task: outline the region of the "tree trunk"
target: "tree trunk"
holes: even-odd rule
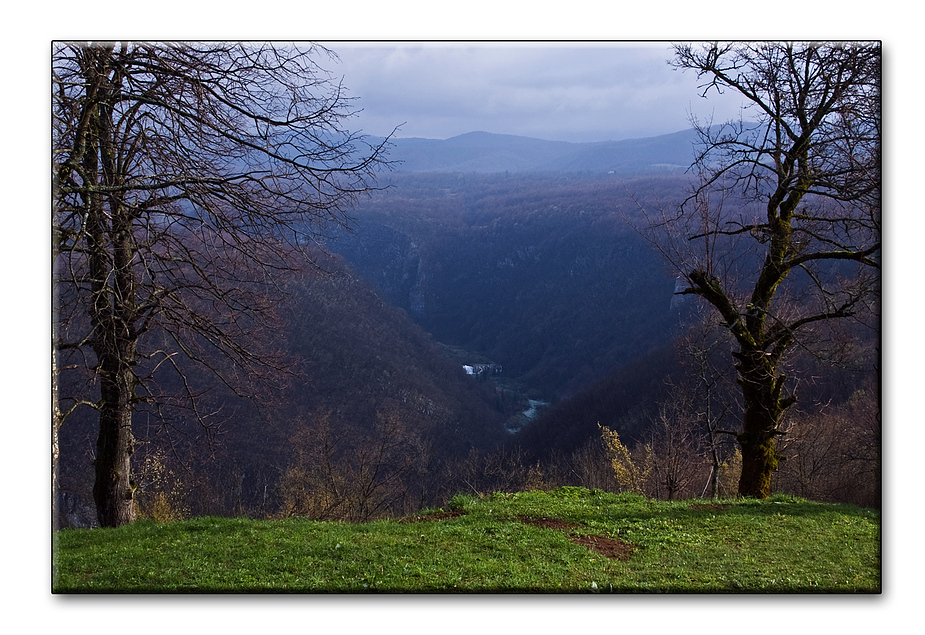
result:
[[[764,499],[770,496],[772,475],[778,464],[779,455],[776,449],[776,438],[780,433],[778,427],[782,413],[795,401],[792,397],[782,397],[781,393],[786,377],[777,373],[763,351],[753,351],[749,354],[735,355],[742,361],[737,366],[739,381],[744,399],[743,432],[737,436],[742,452],[742,470],[739,483],[739,496]]]
[[[95,481],[93,491],[100,527],[113,527],[131,523],[135,520],[134,495],[134,484],[131,479],[130,462],[134,440],[132,432],[132,406],[131,401],[132,383],[128,371],[123,371],[114,378],[104,376],[101,382],[101,393],[103,404],[100,414],[100,422],[95,463]]]
[[[133,325],[134,297],[130,263],[131,251],[126,247],[128,239],[118,241],[114,259],[114,301],[105,300],[99,308],[96,318],[101,334],[96,346],[99,365],[101,408],[95,467],[94,497],[100,526],[118,526],[133,522],[135,518],[134,499],[134,484],[131,480],[130,459],[134,449],[134,439],[132,431],[132,418],[137,381],[133,367],[136,360],[137,334]],[[105,298],[110,293],[101,292],[98,298]]]
[[[116,99],[108,79],[108,52],[101,51],[100,67],[90,72],[90,76],[100,80],[99,100],[90,117],[91,141],[83,158],[84,177],[90,185],[100,183],[115,188],[114,193],[104,194],[91,187],[84,196],[87,211],[88,265],[92,303],[90,318],[94,333],[92,346],[98,361],[96,372],[100,379],[100,412],[93,493],[100,527],[116,527],[135,521],[134,492],[135,486],[131,479],[130,460],[134,447],[132,419],[137,381],[134,372],[137,355],[138,334],[135,325],[137,317],[134,264],[136,253],[133,236],[132,213],[120,198],[121,177],[117,171],[116,151],[113,146],[112,101]]]
[[[738,436],[742,454],[742,469],[739,482],[739,496],[753,498],[768,498],[771,493],[771,477],[778,464],[778,457],[775,447],[774,434],[759,431],[752,434],[744,433]]]
[[[52,455],[51,476],[52,516],[52,527],[54,531],[60,528],[60,521],[58,517],[58,483],[57,479],[59,454],[58,432],[61,424],[62,416],[58,399],[57,354],[53,347],[52,352],[52,367],[51,371],[52,391]],[[58,316],[53,316],[53,322]]]

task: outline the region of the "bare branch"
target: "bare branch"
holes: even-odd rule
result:
[[[103,483],[109,473],[127,479],[132,444],[131,413],[138,404],[151,404],[161,421],[167,421],[164,407],[184,405],[203,426],[215,412],[199,410],[203,391],[195,386],[193,367],[211,374],[235,393],[252,399],[266,393],[286,372],[286,364],[268,338],[281,323],[275,311],[283,291],[278,274],[301,271],[312,262],[319,237],[326,225],[345,226],[356,198],[375,188],[376,171],[388,167],[385,155],[389,140],[371,143],[343,127],[355,111],[344,87],[319,66],[314,57],[331,53],[320,47],[258,43],[133,43],[88,44],[60,42],[53,48],[53,232],[56,299],[62,326],[74,325],[75,332],[56,342],[56,352],[90,350],[100,389],[100,444],[113,446],[113,454],[98,458],[97,501],[103,524],[117,524],[132,519],[128,482]],[[177,396],[160,391],[168,374],[179,387]]]

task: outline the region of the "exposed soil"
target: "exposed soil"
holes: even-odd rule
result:
[[[608,537],[591,535],[585,536],[568,535],[569,540],[594,551],[609,558],[627,561],[638,548],[636,545]],[[581,526],[579,523],[546,517],[532,517],[522,516],[518,519],[527,524],[565,531]]]
[[[592,535],[585,536],[569,535],[568,539],[574,543],[585,547],[609,558],[627,561],[638,548],[636,545],[608,537]],[[517,519],[526,524],[562,531],[567,531],[580,527],[580,523],[547,517],[521,516]],[[445,520],[457,518],[467,513],[463,510],[449,510],[405,517],[397,521],[401,523],[410,523]],[[709,509],[726,507],[719,506],[702,505],[698,507]]]
[[[591,535],[592,536],[569,536],[569,540],[575,543],[586,547],[606,557],[626,562],[638,548],[636,545],[611,538]]]

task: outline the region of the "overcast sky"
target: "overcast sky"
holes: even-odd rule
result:
[[[339,63],[325,62],[324,66],[342,80],[363,111],[351,125],[367,134],[383,136],[400,124],[399,136],[443,139],[475,130],[576,142],[614,140],[670,133],[688,128],[692,111],[697,117],[724,120],[739,117],[740,101],[729,96],[701,99],[694,72],[674,70],[666,63],[671,56],[670,43],[393,43],[324,42],[340,59]]]

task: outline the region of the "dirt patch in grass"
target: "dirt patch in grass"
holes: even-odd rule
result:
[[[569,539],[573,542],[588,548],[606,557],[619,560],[624,562],[630,559],[631,555],[639,548],[635,545],[608,537],[589,535],[591,536],[569,536]]]
[[[583,536],[569,535],[568,539],[574,543],[583,546],[604,556],[626,562],[638,548],[636,545],[608,537],[592,535]],[[523,523],[544,528],[567,532],[581,526],[579,523],[556,518],[546,517],[519,516],[518,520]],[[401,523],[409,523],[435,521],[453,519],[466,514],[465,510],[452,510],[448,511],[441,511],[405,517],[397,521]]]
[[[583,536],[569,535],[569,540],[576,544],[583,546],[606,557],[626,562],[638,548],[636,545],[608,537],[592,535]],[[519,516],[519,520],[523,523],[546,528],[567,531],[579,527],[580,523],[573,522],[555,518]]]
[[[466,514],[466,510],[452,510],[448,511],[441,511],[424,514],[405,517],[398,520],[399,523],[408,523],[432,521],[444,520],[456,518]]]

